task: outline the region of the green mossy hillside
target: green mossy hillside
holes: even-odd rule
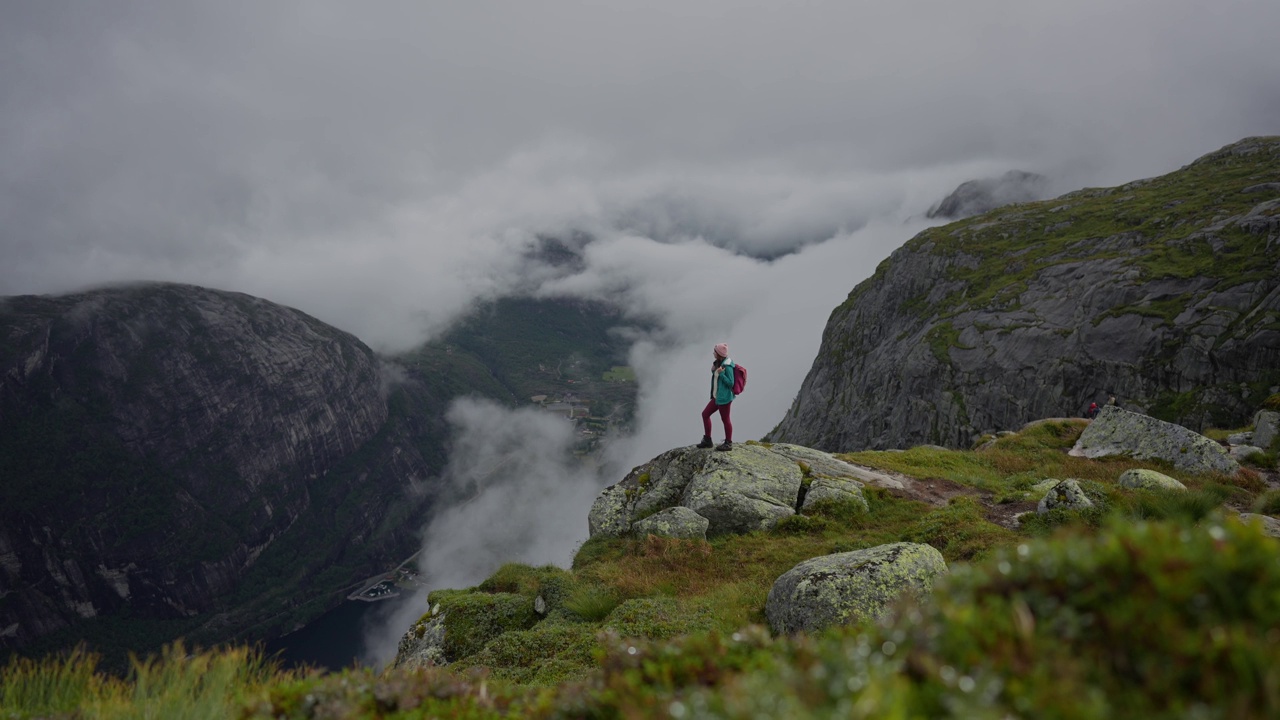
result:
[[[1280,181],[1280,165],[1275,160],[1280,137],[1252,138],[1206,156],[1172,173],[1111,188],[1087,188],[1053,199],[1010,206],[926,230],[907,243],[903,249],[964,260],[948,265],[947,278],[964,282],[965,288],[934,302],[923,296],[903,298],[903,304],[918,314],[944,318],[968,308],[997,307],[1014,302],[1031,277],[1054,265],[1093,259],[1115,259],[1137,270],[1141,279],[1206,277],[1227,280],[1228,286],[1269,277],[1274,271],[1274,254],[1268,252],[1267,238],[1234,225],[1217,229],[1214,222],[1245,214],[1276,192],[1243,192]],[[1170,320],[1185,308],[1185,298],[1168,298],[1126,310]],[[848,309],[878,278],[882,279],[891,261],[886,259],[872,277],[855,288],[840,309]],[[1219,245],[1198,237],[1211,226]],[[1232,152],[1251,144],[1258,148],[1251,152]],[[1124,242],[1102,242],[1123,236]]]

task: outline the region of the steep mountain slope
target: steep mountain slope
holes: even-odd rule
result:
[[[436,505],[447,504],[437,480],[446,464],[450,431],[444,414],[454,398],[466,394],[519,405],[535,392],[575,393],[581,403],[625,408],[634,402],[635,384],[600,380],[613,363],[625,363],[626,339],[610,331],[618,314],[606,306],[558,300],[500,300],[477,312],[440,338],[399,357],[379,357],[356,338],[292,309],[245,295],[174,284],[145,284],[57,297],[0,298],[0,646],[37,652],[86,640],[98,651],[146,650],[181,634],[202,642],[269,638],[288,632],[341,601],[344,588],[395,564],[419,548],[417,533]]]
[[[1014,428],[1041,416],[1080,415],[1091,401],[1103,402],[1113,393],[1123,405],[1193,427],[1243,425],[1252,409],[1280,383],[1280,137],[1241,140],[1168,175],[1108,189],[1086,189],[1051,200],[1009,207],[923,232],[894,253],[831,314],[819,353],[792,407],[769,438],[834,450],[899,447],[922,443],[965,446],[982,432]]]
[[[204,628],[219,638],[283,618],[310,594],[352,582],[382,563],[408,555],[416,544],[405,516],[419,514],[432,495],[406,496],[412,482],[427,480],[442,458],[427,459],[391,406],[379,358],[357,339],[297,311],[244,295],[181,285],[158,284],[107,289],[60,297],[14,297],[0,301],[0,634],[5,646],[21,646],[60,630],[71,639],[113,626],[109,621],[70,631],[93,617],[142,622],[141,636]]]

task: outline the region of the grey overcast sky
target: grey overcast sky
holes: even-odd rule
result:
[[[1047,174],[1059,191],[1165,173],[1244,135],[1280,133],[1280,3],[1273,0],[936,0],[835,2],[479,0],[465,2],[284,0],[244,2],[0,0],[0,295],[59,292],[99,283],[140,279],[184,281],[249,292],[304,309],[383,348],[405,348],[445,325],[473,301],[539,285],[525,255],[537,235],[583,229],[597,238],[581,276],[554,281],[559,291],[619,298],[684,327],[689,338],[728,333],[748,307],[782,318],[799,311],[820,315],[796,351],[806,369],[828,309],[919,227],[909,222],[961,181],[1017,167]]]

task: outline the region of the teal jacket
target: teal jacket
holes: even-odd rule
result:
[[[730,358],[725,358],[720,367],[713,371],[711,393],[711,398],[719,405],[726,405],[731,403],[736,397],[733,392],[734,381],[733,362]]]

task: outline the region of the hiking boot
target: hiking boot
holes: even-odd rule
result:
[[[715,448],[718,451],[727,451],[732,450],[733,446],[732,442],[730,440],[726,440],[720,445]]]
[[[713,447],[713,442],[710,436],[704,436],[701,441],[696,447],[701,448],[709,448]]]

